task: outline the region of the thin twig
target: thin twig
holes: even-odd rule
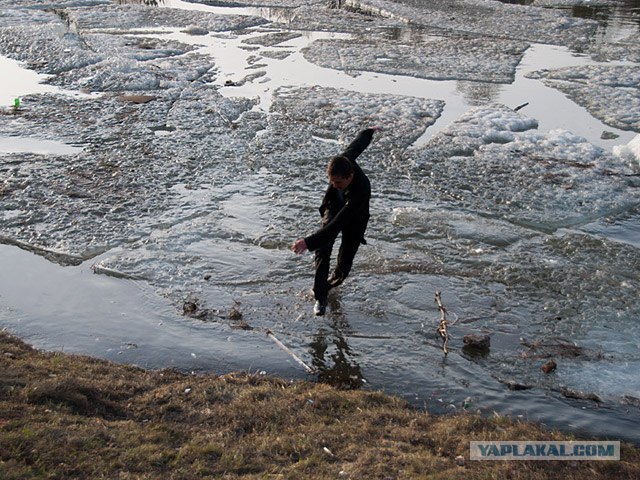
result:
[[[269,330],[265,333],[284,351],[288,354],[298,363],[309,373],[313,373],[315,369],[313,369],[306,364],[293,352],[287,347]]]
[[[441,319],[438,327],[436,331],[441,337],[443,340],[443,344],[442,346],[444,354],[447,355],[448,353],[448,343],[449,339],[448,328],[449,323],[446,318],[447,312],[446,308],[443,306],[441,298],[441,292],[437,291],[435,295],[435,301],[438,305],[439,310],[441,314]]]

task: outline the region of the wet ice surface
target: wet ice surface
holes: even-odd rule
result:
[[[640,383],[634,373],[639,361],[640,223],[637,70],[633,32],[593,46],[589,39],[598,25],[557,11],[487,2],[433,3],[429,12],[410,3],[372,1],[359,4],[363,13],[292,0],[264,10],[260,2],[245,2],[246,9],[227,9],[167,0],[162,8],[95,2],[67,2],[55,11],[0,1],[0,54],[50,77],[30,95],[7,86],[0,115],[0,258],[0,323],[43,347],[87,353],[151,367],[173,366],[193,371],[243,369],[303,378],[304,371],[264,335],[269,330],[319,373],[313,378],[388,390],[436,411],[451,411],[470,396],[473,408],[519,415],[561,426],[636,439]],[[363,127],[379,124],[385,128],[359,160],[374,185],[368,243],[358,254],[352,277],[332,295],[326,319],[311,315],[311,256],[295,257],[288,249],[293,240],[316,229],[327,158],[337,153]],[[440,316],[432,298],[439,289],[452,321],[451,354],[444,358],[435,330]],[[463,348],[463,335],[488,332],[493,340],[490,355],[474,355]],[[539,368],[551,356],[558,361],[558,371],[546,376]],[[23,97],[20,110],[10,109],[14,96]],[[583,56],[571,56],[565,46],[578,48]],[[509,389],[514,384],[532,387],[522,392]],[[604,54],[618,63],[600,63]]]
[[[545,134],[530,130],[537,126],[535,120],[527,118],[505,107],[483,107],[470,111],[430,141],[426,146],[411,152],[412,162],[425,178],[421,181],[432,191],[438,192],[439,199],[492,217],[499,216],[511,222],[541,231],[553,231],[559,228],[587,223],[608,214],[627,210],[637,204],[638,199],[634,194],[636,184],[634,180],[635,162],[625,162],[567,131],[554,130]]]
[[[422,78],[453,79],[505,83],[513,82],[515,70],[528,44],[522,42],[504,41],[493,39],[461,39],[454,43],[450,38],[434,39],[408,45],[398,45],[391,42],[385,43],[365,38],[356,40],[317,41],[305,50],[305,57],[312,62],[328,68],[350,71],[367,71],[414,76]],[[454,65],[446,60],[453,57],[457,59]]]
[[[483,36],[497,37],[578,47],[587,43],[596,26],[595,22],[571,17],[562,12],[547,9],[495,2],[487,2],[480,0],[471,0],[461,3],[448,0],[437,0],[426,5],[420,0],[402,0],[398,1],[370,0],[363,2],[356,0],[345,0],[345,5],[361,9],[366,12],[401,19],[412,24],[440,30]]]
[[[623,66],[603,66],[573,67],[549,71],[533,72],[530,77],[541,79],[548,85],[559,89],[576,102],[589,110],[593,116],[599,118],[608,124],[624,130],[640,131],[640,67],[636,65],[625,65]]]

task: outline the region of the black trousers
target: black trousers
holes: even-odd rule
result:
[[[333,276],[332,286],[336,286],[346,279],[350,272],[352,267],[354,258],[361,243],[364,243],[364,235],[368,221],[368,218],[361,223],[343,228],[341,231],[342,238],[338,253],[337,264]],[[315,251],[315,264],[314,293],[315,299],[323,303],[326,303],[330,286],[328,280],[330,268],[330,260],[332,251],[336,238],[330,239],[332,240]],[[326,215],[323,219],[323,225],[327,224],[331,217]]]

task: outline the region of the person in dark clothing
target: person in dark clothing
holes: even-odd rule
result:
[[[297,239],[292,246],[293,251],[298,254],[303,253],[307,249],[315,253],[315,265],[314,294],[316,301],[314,309],[316,315],[325,315],[328,293],[330,289],[338,286],[347,278],[360,244],[365,244],[364,235],[369,219],[369,204],[371,193],[370,181],[355,160],[369,145],[375,132],[380,131],[380,127],[373,127],[361,131],[342,154],[331,158],[327,170],[329,184],[319,210],[322,217],[322,228],[307,237]],[[336,268],[329,279],[330,257],[334,243],[339,233],[343,234],[338,254]]]

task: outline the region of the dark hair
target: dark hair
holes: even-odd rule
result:
[[[327,169],[327,176],[338,176],[344,178],[346,178],[354,172],[353,164],[347,157],[343,156],[335,156],[330,159]]]

